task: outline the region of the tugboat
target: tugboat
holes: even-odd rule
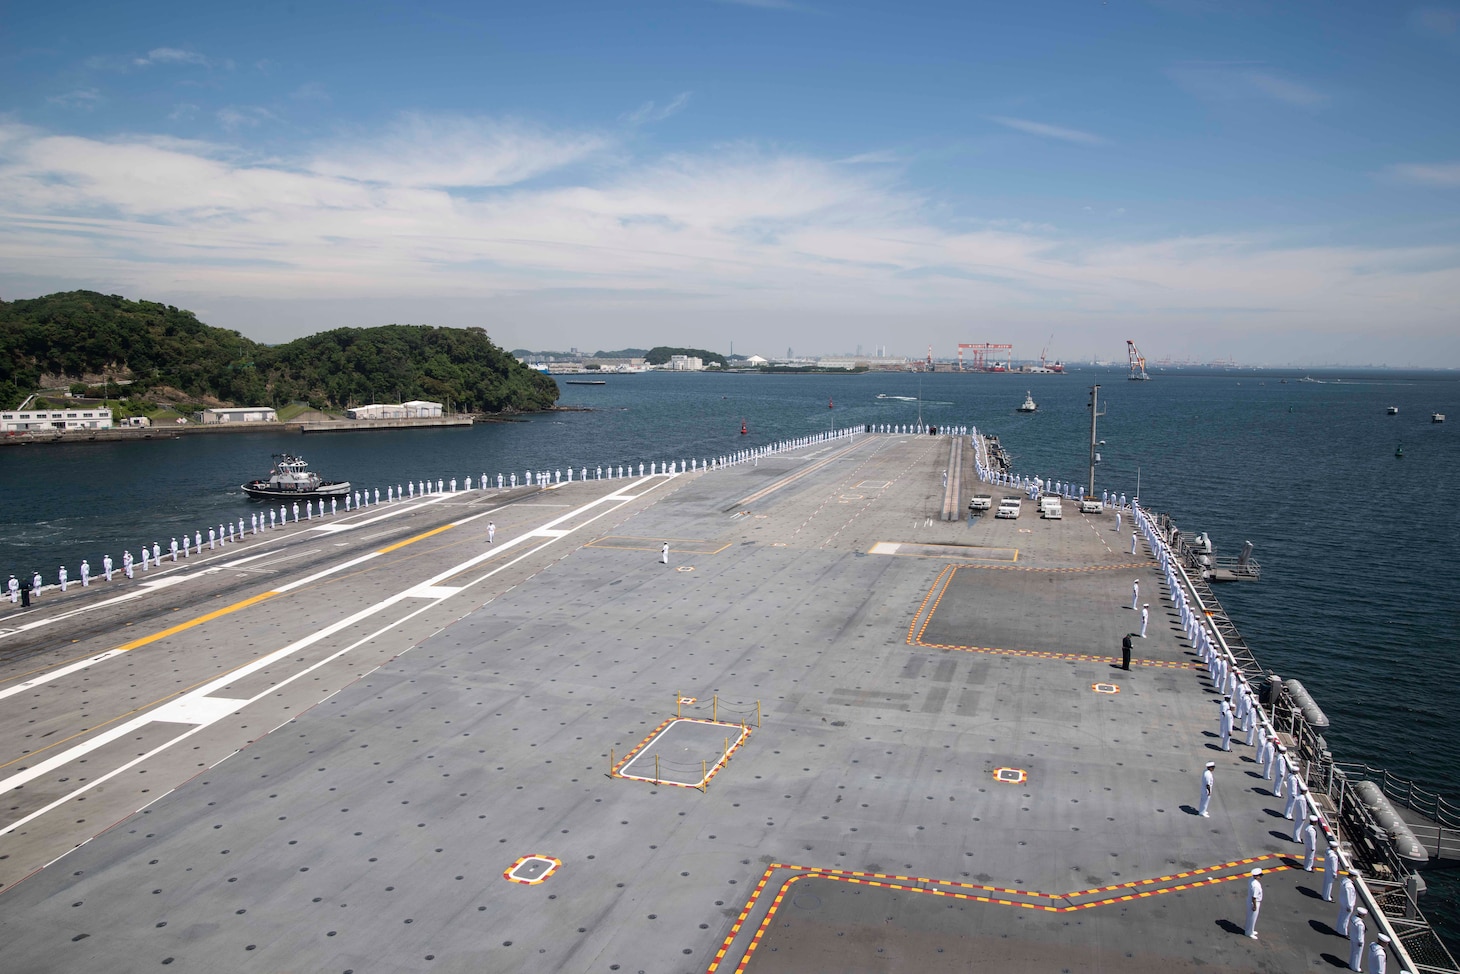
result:
[[[270,499],[293,499],[343,496],[349,493],[352,484],[346,481],[323,481],[318,474],[306,470],[308,463],[301,458],[287,454],[277,454],[268,480],[255,480],[240,486],[250,497]]]
[[[1037,411],[1037,405],[1032,398],[1032,393],[1026,390],[1026,400],[1018,407],[1017,411],[1025,413],[1031,413]]]
[[[1389,406],[1387,409],[1387,415],[1398,415],[1399,411],[1397,406]]]

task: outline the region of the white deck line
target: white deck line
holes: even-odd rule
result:
[[[235,669],[157,709],[126,722],[28,768],[0,780],[0,794],[20,787],[157,720],[171,708],[203,720],[177,737],[96,778],[28,814],[0,827],[0,835],[5,835],[183,741],[240,708],[238,700],[231,700],[223,707],[202,703],[196,711],[184,702],[198,700],[410,597],[412,591],[424,586],[432,586],[528,540],[532,536],[525,533],[408,588]],[[282,687],[335,660],[450,597],[444,595],[391,622],[367,636],[280,681],[258,695],[243,702],[243,707],[276,693]],[[452,590],[454,594],[508,568],[557,542],[562,536],[581,529],[658,486],[657,482],[637,496],[624,498],[575,527],[551,537],[464,586]],[[554,519],[536,530],[543,530],[610,502],[612,495],[597,499]],[[376,556],[376,551],[352,560],[309,578],[318,578]],[[119,653],[111,651],[64,669],[82,668]],[[463,524],[495,512],[479,513],[452,525]],[[55,678],[49,675],[39,681]]]

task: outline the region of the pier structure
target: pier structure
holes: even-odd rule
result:
[[[1336,858],[1321,845],[1310,873],[1277,797],[1242,739],[1222,750],[1210,664],[1181,622],[1194,597],[1170,580],[1174,561],[1151,532],[1133,556],[1111,513],[944,520],[949,484],[993,479],[985,439],[901,433],[817,438],[744,462],[424,496],[274,532],[105,591],[74,589],[23,614],[0,605],[0,925],[9,970],[43,970],[578,971],[774,972],[825,969],[1228,971],[1326,969],[1349,955],[1321,886]],[[1142,625],[1129,597],[1135,580],[1151,613],[1126,670],[1119,645]],[[1254,939],[1244,935],[1252,870],[1266,889]],[[1365,878],[1374,927],[1403,935]],[[1395,943],[1389,969],[1439,970]],[[1197,813],[1204,765],[1217,770],[1208,818]]]

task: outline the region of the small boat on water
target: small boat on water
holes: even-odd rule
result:
[[[302,499],[344,496],[350,492],[351,484],[347,481],[324,481],[316,473],[307,470],[308,463],[300,457],[287,454],[279,454],[274,457],[275,463],[267,480],[259,479],[244,484],[240,486],[250,497],[272,499]]]
[[[875,398],[879,400],[885,400],[898,401],[913,402],[917,401],[916,397],[889,395],[879,393]]]
[[[1397,415],[1399,411],[1397,406],[1389,406],[1387,409],[1387,414],[1392,416]]]
[[[1445,422],[1445,414],[1438,412],[1432,413],[1431,419],[1432,423],[1441,423]]]
[[[1394,454],[1396,458],[1404,458],[1404,452],[1402,444],[1398,445]]]
[[[607,385],[605,380],[564,380],[565,384],[574,385],[599,386]]]
[[[1031,413],[1036,411],[1038,407],[1032,397],[1032,393],[1026,390],[1026,399],[1016,410],[1024,413]]]

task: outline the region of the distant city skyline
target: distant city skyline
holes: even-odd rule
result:
[[[80,288],[173,304],[260,341],[278,342],[332,327],[404,323],[484,327],[503,348],[690,346],[775,357],[789,345],[808,354],[883,347],[892,355],[951,357],[960,342],[1012,342],[1017,358],[1122,361],[1130,338],[1153,360],[1460,366],[1460,5],[1268,4],[1250,0],[1055,0],[1049,4],[652,0],[623,7],[585,1],[527,5],[267,2],[248,11],[144,0],[127,8],[92,2],[14,7],[0,47],[0,297],[9,300]]]

